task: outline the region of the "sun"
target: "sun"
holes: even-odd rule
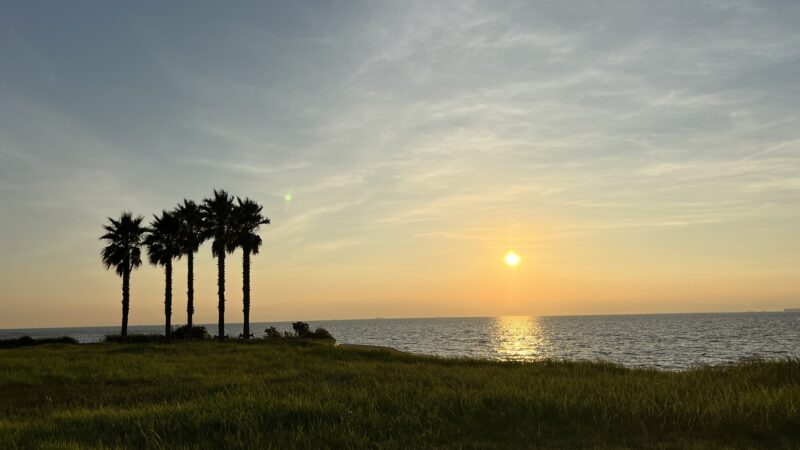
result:
[[[516,252],[512,251],[508,251],[504,257],[504,260],[505,264],[511,267],[517,266],[520,262],[521,258]]]

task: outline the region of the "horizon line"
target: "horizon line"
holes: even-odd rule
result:
[[[262,323],[291,323],[299,321],[308,323],[317,322],[335,322],[381,320],[413,320],[436,319],[482,319],[508,317],[558,318],[565,317],[601,317],[624,316],[649,316],[682,315],[723,314],[781,313],[792,313],[797,311],[787,311],[800,308],[800,307],[788,307],[778,310],[761,310],[727,311],[679,312],[633,313],[587,314],[555,314],[545,315],[523,314],[510,314],[490,316],[447,316],[383,317],[337,319],[312,319],[290,320],[258,321],[251,321],[250,325]],[[60,329],[95,328],[108,328],[119,327],[120,324],[106,325],[66,326],[30,327],[0,328],[0,331],[29,330]],[[129,324],[130,327],[164,327],[163,323],[157,324]],[[194,324],[194,326],[206,326],[217,325],[216,321],[207,323]],[[243,322],[226,322],[226,325],[243,325]],[[185,325],[176,323],[175,328]]]

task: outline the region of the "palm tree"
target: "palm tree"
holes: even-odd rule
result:
[[[231,216],[234,208],[233,197],[223,190],[214,190],[213,197],[204,199],[200,209],[203,222],[204,237],[212,239],[212,255],[217,258],[218,274],[218,310],[219,314],[218,329],[218,339],[224,339],[225,288],[225,258],[231,236]]]
[[[198,250],[204,239],[202,231],[202,220],[200,208],[194,201],[184,199],[183,203],[178,205],[175,211],[181,222],[180,238],[181,252],[187,256],[187,325],[191,337],[193,323],[192,319],[194,311],[194,255]]]
[[[123,212],[118,220],[108,218],[109,223],[103,226],[105,233],[99,238],[108,244],[102,249],[101,254],[102,261],[107,269],[114,267],[117,274],[122,277],[122,314],[121,337],[123,341],[127,339],[128,318],[130,301],[130,277],[132,270],[141,265],[141,251],[142,239],[145,229],[142,225],[143,217],[139,216],[135,217],[129,212]]]
[[[148,253],[150,263],[157,266],[161,264],[165,269],[165,336],[167,340],[171,339],[172,290],[172,261],[181,255],[182,248],[180,240],[181,220],[174,212],[162,211],[161,216],[156,216],[148,229],[148,233],[144,240]]]
[[[262,206],[248,198],[242,199],[237,197],[237,205],[234,210],[232,224],[232,238],[229,243],[229,251],[231,252],[236,248],[241,248],[243,252],[242,260],[243,264],[243,312],[244,316],[243,325],[243,338],[247,340],[250,336],[249,327],[250,299],[250,256],[258,253],[263,241],[257,233],[260,225],[269,224],[270,220],[262,214]]]

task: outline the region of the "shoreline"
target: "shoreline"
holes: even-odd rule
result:
[[[605,360],[631,367],[655,368],[661,370],[684,370],[703,364],[714,365],[734,363],[743,359],[757,357],[769,359],[800,355],[800,332],[795,325],[797,317],[794,313],[762,314],[707,315],[597,318],[558,318],[438,319],[402,321],[360,321],[311,323],[312,328],[324,328],[343,345],[363,345],[392,348],[416,354],[461,358],[482,358],[491,360],[536,361],[541,359],[588,360]],[[40,331],[21,330],[11,333],[0,333],[0,339],[27,334],[36,339],[63,336],[73,336],[82,343],[104,341],[107,335],[119,333],[118,327],[93,329],[63,329]],[[268,336],[292,334],[288,324],[259,324],[251,328],[260,339],[262,328]],[[134,328],[128,331],[131,335],[164,334],[163,326],[148,328]],[[234,324],[227,331],[233,341],[241,332]],[[747,340],[748,346],[734,345]],[[142,335],[140,340],[150,340]]]
[[[343,349],[357,350],[374,351],[387,351],[393,353],[397,353],[404,354],[413,355],[414,353],[402,351],[392,347],[387,346],[383,346],[364,344],[354,344],[340,343],[336,342],[335,347]],[[434,355],[423,355],[426,356],[436,356]]]
[[[404,351],[390,346],[341,343],[333,339],[295,338],[283,338],[273,339],[257,338],[249,340],[231,339],[221,342],[212,339],[174,340],[170,342],[154,340],[123,342],[80,342],[68,337],[38,340],[32,339],[33,343],[9,347],[7,344],[21,339],[0,340],[0,352],[21,349],[42,347],[49,348],[123,346],[171,346],[198,345],[227,346],[231,345],[252,346],[283,346],[292,347],[312,346],[331,347],[337,350],[362,352],[383,353],[394,355],[451,361],[520,365],[554,364],[595,364],[618,367],[625,370],[639,370],[669,373],[683,373],[708,369],[724,369],[747,363],[765,363],[800,362],[800,355],[795,354],[782,356],[768,357],[755,355],[743,357],[738,360],[713,363],[700,363],[681,368],[669,368],[656,366],[630,365],[602,358],[590,359],[574,359],[545,357],[526,360],[492,358],[477,356],[452,356]],[[162,337],[154,335],[148,337]]]

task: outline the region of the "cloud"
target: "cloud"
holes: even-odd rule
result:
[[[38,225],[62,220],[70,224],[65,230],[95,229],[103,218],[128,208],[143,213],[168,208],[181,198],[201,198],[217,186],[263,202],[273,222],[263,234],[282,256],[323,254],[417,239],[469,240],[496,247],[505,243],[485,236],[501,222],[556,229],[520,242],[534,247],[618,229],[689,229],[711,223],[728,223],[745,228],[763,220],[786,228],[800,215],[798,110],[800,61],[800,6],[795,2],[705,1],[701,2],[586,1],[580,2],[357,2],[333,6],[302,4],[199,4],[190,9],[142,4],[96,8],[89,22],[80,6],[15,5],[4,15],[0,57],[7,62],[0,74],[0,203],[4,207],[3,224],[26,242],[37,242],[42,252],[58,252],[65,235]],[[0,238],[3,248],[20,249],[5,232]],[[281,198],[287,191],[296,195],[290,206]],[[95,258],[95,248],[86,248],[84,259]]]

